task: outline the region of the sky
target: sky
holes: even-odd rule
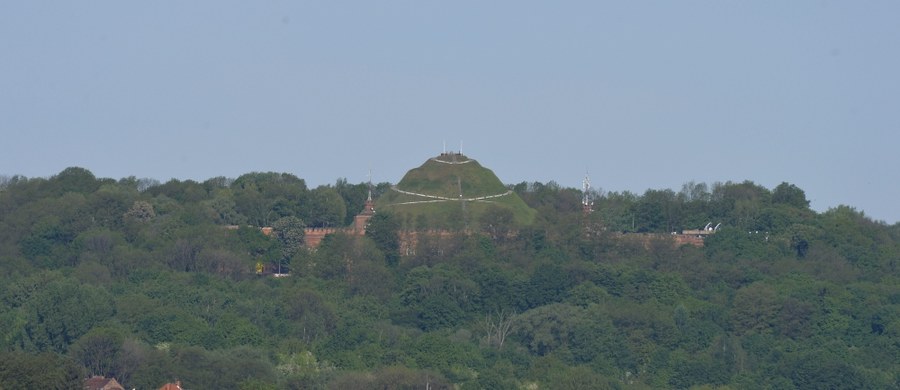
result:
[[[198,180],[268,171],[293,173],[314,187],[345,178],[352,183],[365,182],[371,169],[373,182],[398,182],[406,172],[446,149],[462,152],[495,172],[504,183],[555,181],[563,186],[580,188],[585,172],[601,191],[680,190],[684,182],[754,182],[771,189],[784,181],[802,188],[816,211],[846,204],[888,223],[900,222],[900,22],[900,2],[894,1],[395,1],[52,1],[3,1],[0,11],[0,176],[50,177],[71,166],[85,167],[99,177]]]

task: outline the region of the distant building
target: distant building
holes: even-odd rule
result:
[[[168,383],[162,386],[159,390],[183,390],[181,386],[181,382],[177,379],[175,383]]]
[[[106,378],[102,376],[94,376],[85,380],[83,389],[88,390],[124,390],[124,387],[113,378]]]

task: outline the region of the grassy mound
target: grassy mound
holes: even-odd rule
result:
[[[412,229],[453,229],[476,228],[482,215],[494,207],[511,211],[513,223],[520,226],[530,224],[534,219],[535,211],[527,206],[516,194],[510,191],[491,170],[480,165],[477,161],[460,154],[444,154],[428,160],[420,167],[410,170],[392,190],[379,199],[376,206],[380,210],[387,211],[399,216],[405,228]]]

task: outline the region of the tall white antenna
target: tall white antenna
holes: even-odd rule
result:
[[[463,142],[461,139],[460,142],[459,154],[463,154]]]
[[[583,211],[586,213],[592,212],[593,202],[590,192],[591,187],[589,175],[586,169],[585,176],[583,180],[583,198],[582,202],[583,206]]]

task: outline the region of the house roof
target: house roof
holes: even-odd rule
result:
[[[124,387],[113,378],[106,378],[102,376],[94,376],[89,378],[84,381],[84,390],[124,390]]]
[[[181,383],[180,381],[176,381],[175,383],[168,383],[162,386],[159,390],[182,390]]]

